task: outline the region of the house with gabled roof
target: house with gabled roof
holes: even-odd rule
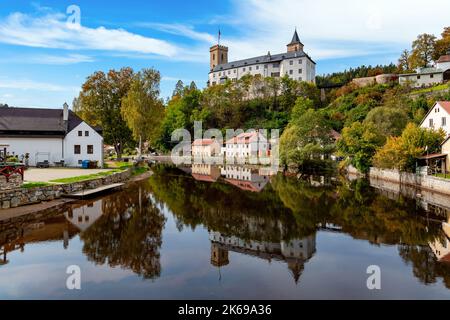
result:
[[[58,164],[73,167],[81,167],[83,160],[97,161],[99,167],[103,167],[103,139],[100,129],[92,127],[81,119],[64,104],[63,109],[0,107],[0,144],[9,145],[8,150],[9,154],[16,156],[21,160],[28,154],[28,162],[29,166],[35,166],[39,163],[47,162],[50,166]]]
[[[450,101],[437,101],[433,107],[429,111],[422,121],[419,127],[437,130],[441,128],[445,131],[447,137],[450,135]]]

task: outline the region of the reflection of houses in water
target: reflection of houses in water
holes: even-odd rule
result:
[[[18,250],[23,253],[27,244],[52,241],[59,241],[63,240],[63,245],[66,249],[70,239],[78,233],[78,230],[69,223],[60,210],[49,212],[39,212],[0,221],[0,265],[8,264],[7,254]]]
[[[439,262],[449,262],[450,264],[450,216],[449,214],[447,221],[443,222],[442,223],[442,228],[444,235],[443,239],[437,239],[433,242],[430,242],[429,245]]]
[[[86,230],[98,220],[101,216],[103,212],[102,208],[103,204],[103,199],[92,202],[83,202],[74,205],[67,210],[64,214],[67,220],[75,226],[82,232]]]
[[[243,190],[255,192],[259,192],[262,191],[269,181],[269,175],[260,175],[258,169],[253,169],[248,167],[236,166],[229,165],[222,168],[221,171],[222,176],[225,178],[225,181]]]
[[[215,182],[220,176],[220,171],[219,167],[209,164],[193,164],[192,167],[192,176],[195,180],[209,182]]]
[[[229,264],[228,252],[230,251],[253,256],[270,261],[274,260],[286,262],[293,276],[297,284],[304,267],[304,263],[308,261],[315,252],[316,245],[315,240],[315,234],[302,239],[294,239],[289,241],[271,242],[248,240],[244,240],[234,236],[225,236],[218,232],[210,232],[211,250],[211,265],[218,267],[224,266]]]

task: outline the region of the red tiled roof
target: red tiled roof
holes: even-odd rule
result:
[[[250,132],[248,133],[242,133],[235,137],[226,141],[226,144],[240,144],[244,143],[247,144],[256,140],[258,136],[258,132]],[[265,139],[264,135],[260,138]]]
[[[341,134],[338,132],[332,129],[331,132],[331,136],[332,136],[334,140],[338,140],[341,139]]]
[[[216,141],[212,139],[196,139],[193,143],[192,145],[197,146],[205,146],[213,144]]]
[[[446,255],[440,259],[438,260],[441,262],[449,263],[450,261],[450,253]]]
[[[443,55],[445,56],[441,56],[437,62],[437,63],[441,63],[450,62],[450,55]]]
[[[450,101],[437,101],[436,103],[440,105],[440,106],[446,110],[446,112],[450,114]]]

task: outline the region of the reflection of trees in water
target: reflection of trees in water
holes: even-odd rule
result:
[[[285,207],[278,197],[268,185],[261,193],[245,192],[231,185],[220,183],[211,183],[199,182],[175,168],[169,167],[155,167],[155,173],[149,180],[156,198],[165,203],[177,219],[177,224],[180,230],[184,225],[193,228],[199,225],[203,225],[209,229],[227,235],[232,235],[247,240],[275,242],[308,236],[314,232],[316,228],[311,228],[304,230],[299,229],[289,209]]]
[[[379,244],[395,244],[399,243],[420,244],[425,244],[439,235],[440,229],[440,223],[427,223],[427,220],[420,215],[420,210],[416,208],[415,203],[403,199],[400,203],[389,199],[382,195],[375,193],[364,180],[355,181],[348,184],[343,183],[335,187],[325,187],[313,188],[306,183],[294,179],[281,176],[277,176],[272,181],[272,185],[285,205],[291,209],[299,224],[307,224],[311,226],[321,223],[331,223],[342,227],[342,231],[351,235],[355,238],[368,240],[372,243]]]
[[[427,246],[399,245],[399,254],[405,262],[412,265],[413,269],[413,275],[425,284],[435,284],[439,278],[442,278],[443,282],[448,289],[450,289],[450,265],[446,263],[442,263],[438,262],[431,249]]]
[[[312,187],[310,183],[296,178],[279,175],[271,178],[271,183],[260,193],[244,192],[227,184],[198,182],[174,168],[164,167],[156,167],[150,183],[156,198],[165,203],[174,214],[180,227],[184,225],[194,228],[202,223],[209,229],[230,236],[259,241],[275,241],[302,238],[313,233],[319,225],[332,224],[340,226],[343,232],[355,238],[367,240],[376,245],[383,244],[402,244],[400,253],[403,257],[405,248],[427,248],[429,242],[439,237],[441,233],[441,223],[427,221],[421,209],[417,207],[415,202],[401,197],[397,202],[375,192],[364,179],[352,182],[342,181],[336,186],[328,186]],[[414,264],[414,275],[426,283],[428,275],[432,280],[434,274],[447,274],[447,266],[436,262],[433,256],[426,258],[434,263]],[[279,227],[280,221],[288,230],[284,233]],[[432,256],[428,249],[422,249]],[[411,256],[416,256],[412,250]]]
[[[142,185],[141,187],[129,189],[125,192],[116,193],[103,201],[103,215],[98,221],[80,236],[84,243],[83,252],[87,255],[88,259],[99,264],[107,264],[112,267],[119,266],[130,269],[145,278],[150,279],[158,277],[161,271],[159,251],[162,243],[162,232],[165,222],[165,218],[148,198],[148,188]]]

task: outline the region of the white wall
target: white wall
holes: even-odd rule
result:
[[[5,144],[10,146],[6,149],[10,154],[14,154],[19,156],[19,160],[21,160],[20,156],[29,153],[30,156],[29,161],[29,166],[35,166],[37,161],[49,160],[50,164],[60,161],[63,159],[62,153],[63,149],[63,138],[30,138],[26,137],[20,138],[4,138],[0,137],[0,144]],[[36,153],[49,153],[49,156],[45,155],[41,155],[36,159]]]
[[[441,128],[445,131],[447,135],[450,135],[450,115],[448,114],[444,108],[443,108],[438,104],[436,104],[431,110],[421,124],[422,129],[423,128],[429,128],[437,130]],[[442,118],[446,118],[446,125],[442,125]],[[430,119],[434,120],[433,121],[433,126],[430,126]]]
[[[411,82],[414,87],[431,86],[431,85],[438,84],[443,82],[443,75],[442,73],[438,74],[434,74],[433,73],[433,78],[431,78],[432,75],[428,74],[422,74],[400,75],[399,80],[400,84],[404,84],[409,81],[410,82]],[[420,79],[416,78],[420,75]]]
[[[308,57],[304,56],[284,60],[279,63],[279,67],[274,67],[274,65],[278,65],[278,62],[256,64],[232,69],[213,72],[209,73],[209,79],[211,86],[214,82],[219,85],[221,77],[225,75],[228,79],[239,79],[246,74],[255,75],[260,75],[264,77],[270,76],[274,73],[280,73],[280,77],[282,77],[286,74],[292,79],[297,80],[306,81],[315,83],[315,65]],[[299,73],[299,69],[303,69],[301,73]],[[290,61],[292,61],[292,65],[290,65]],[[266,64],[268,68],[264,68]],[[292,69],[292,74],[289,73]]]
[[[66,165],[75,167],[80,166],[79,161],[87,160],[98,161],[99,166],[102,167],[103,165],[103,138],[92,128],[84,122],[82,123],[66,135],[65,139],[65,143],[64,158]],[[81,145],[81,154],[75,154],[74,152],[74,145]],[[93,145],[93,154],[87,154],[87,145]],[[78,136],[78,131],[82,131],[82,136]],[[85,136],[85,131],[89,131],[89,136]]]

